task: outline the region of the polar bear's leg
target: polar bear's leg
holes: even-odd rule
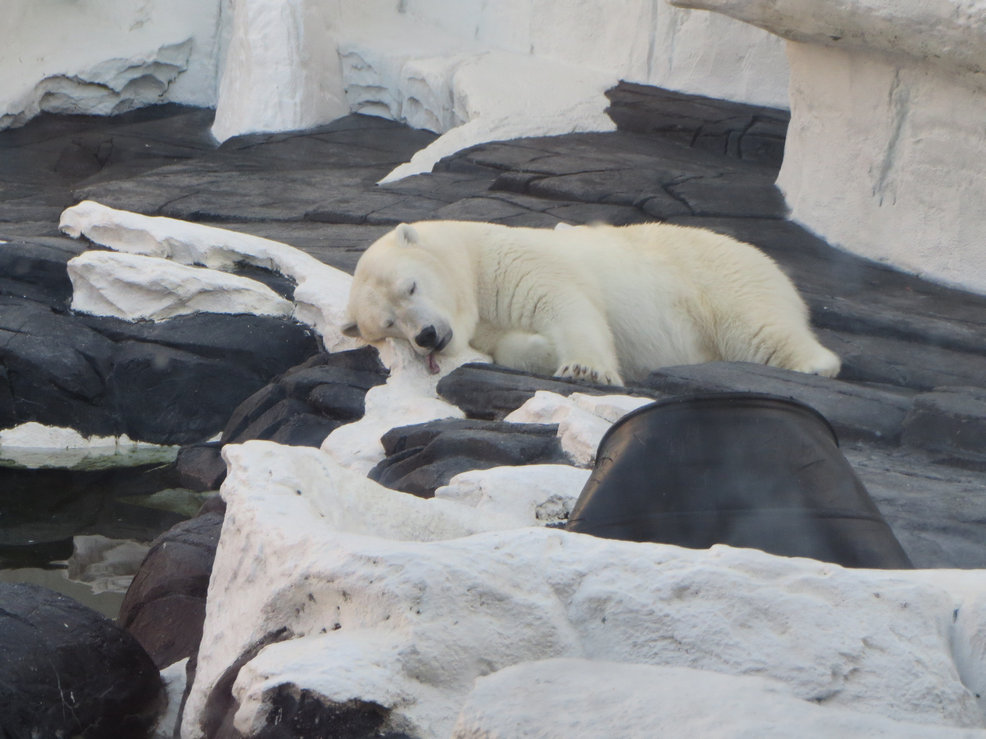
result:
[[[495,343],[490,353],[498,364],[537,374],[552,374],[558,366],[557,352],[551,342],[542,335],[518,330],[504,331]]]
[[[789,363],[786,368],[796,371],[833,378],[837,376],[841,368],[841,360],[837,355],[816,341],[812,341],[813,346],[806,345],[801,353]]]
[[[557,352],[558,365],[554,375],[597,384],[623,385],[613,336],[604,316],[590,301],[582,299],[569,306],[563,315],[556,314],[556,320],[543,331],[554,345]]]
[[[759,322],[748,325],[728,336],[727,352],[723,358],[757,362],[785,369],[828,377],[836,377],[841,369],[841,360],[836,354],[825,347],[815,338],[806,316],[782,320],[772,316]]]

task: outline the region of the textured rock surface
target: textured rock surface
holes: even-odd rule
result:
[[[587,739],[604,739],[615,736],[711,736],[727,725],[738,734],[748,732],[764,737],[823,737],[840,735],[891,736],[910,739],[967,737],[968,730],[917,723],[830,707],[790,696],[775,681],[753,676],[736,676],[684,668],[570,659],[553,659],[507,668],[477,681],[476,687],[461,711],[451,735],[455,739],[506,739],[523,735],[578,736]],[[503,706],[517,706],[513,711],[498,710]]]
[[[364,415],[366,394],[369,389],[385,382],[388,372],[379,359],[377,351],[371,347],[334,353],[321,353],[290,369],[247,398],[234,409],[228,419],[218,442],[185,446],[178,454],[177,469],[184,486],[201,491],[218,489],[227,473],[221,457],[223,445],[256,439],[271,440],[282,444],[320,447],[331,432],[343,425],[358,420]]]
[[[116,317],[126,320],[160,320],[198,312],[291,316],[293,304],[256,280],[216,271],[182,265],[167,260],[139,255],[89,251],[71,260],[67,266],[73,289],[72,309],[83,313]]]
[[[424,497],[432,497],[438,487],[447,485],[458,473],[490,467],[564,463],[568,461],[556,437],[556,427],[532,424],[516,424],[451,419],[395,428],[381,438],[387,458],[370,471],[368,477],[390,488]]]
[[[175,525],[154,541],[132,582],[121,607],[117,622],[137,639],[159,669],[197,653],[201,638],[208,584],[223,517],[217,513],[208,513]]]
[[[95,7],[61,3],[54,5],[33,3],[28,0],[10,0],[5,6],[6,23],[0,31],[0,61],[7,73],[0,82],[0,128],[20,125],[41,111],[108,115],[171,100],[192,105],[212,105],[215,99],[216,54],[219,44],[220,3],[183,0],[173,3],[144,2],[136,4],[123,0],[110,0]],[[90,41],[84,45],[73,41],[83,37]]]
[[[0,728],[6,736],[146,737],[163,705],[162,684],[156,667],[135,639],[105,617],[70,599],[34,585],[0,583],[0,656],[4,666],[0,689]]]

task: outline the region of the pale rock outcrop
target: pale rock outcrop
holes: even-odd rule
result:
[[[163,258],[103,251],[87,251],[68,262],[68,273],[73,285],[72,310],[97,315],[111,316],[130,321],[143,320],[162,320],[176,316],[201,312],[290,316],[294,307],[292,302],[281,297],[267,286],[255,280],[215,270],[184,265]]]
[[[792,210],[792,217],[834,244],[935,280],[986,293],[986,253],[981,236],[986,228],[986,173],[980,163],[986,159],[986,140],[982,126],[986,113],[986,5],[960,0],[890,2],[886,0],[795,0],[740,2],[733,0],[673,0],[676,6],[713,10],[756,25],[790,40],[786,49],[791,71],[790,106],[792,116],[779,183]]]
[[[180,0],[172,2],[109,0],[95,4],[56,0],[40,3],[29,0],[9,0],[4,5],[4,22],[0,30],[0,66],[6,71],[0,80],[0,129],[20,125],[41,112],[110,115],[165,101],[206,106],[215,104],[215,84],[221,14],[219,0]]]

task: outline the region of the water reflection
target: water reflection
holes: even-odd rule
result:
[[[0,582],[35,582],[73,597],[111,617],[116,616],[124,594],[151,541],[163,531],[195,514],[203,496],[178,488],[174,464],[155,462],[131,467],[78,470],[68,469],[31,469],[0,467]]]

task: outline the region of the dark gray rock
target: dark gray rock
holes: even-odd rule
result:
[[[545,390],[567,396],[574,392],[594,394],[626,393],[658,398],[663,394],[648,389],[636,388],[619,388],[603,385],[593,385],[555,377],[536,376],[516,370],[496,365],[472,363],[460,366],[441,379],[436,388],[440,396],[459,407],[471,418],[490,420],[500,420],[521,406],[539,390]]]
[[[254,439],[263,439],[289,445],[319,446],[330,433],[341,425],[362,418],[364,411],[364,399],[368,389],[385,382],[389,373],[380,361],[377,351],[370,346],[361,349],[334,353],[318,353],[286,371],[241,401],[228,413],[219,444],[189,444],[181,450],[177,464],[183,483],[194,490],[217,489],[225,477],[225,465],[221,458],[221,446],[230,443],[240,443]]]
[[[225,463],[221,456],[221,444],[217,442],[206,442],[199,444],[187,445],[180,448],[175,464],[180,486],[185,488],[200,492],[218,489],[226,475],[226,468]]]
[[[388,374],[374,348],[366,347],[361,349],[330,354],[321,353],[290,369],[241,403],[228,419],[222,435],[222,443],[237,443],[251,439],[293,439],[295,443],[317,446],[338,425],[361,418],[364,411],[363,400],[368,389],[385,382]],[[290,423],[293,430],[280,431],[283,425]],[[326,434],[316,439],[322,429]]]
[[[606,93],[611,102],[607,112],[621,131],[653,134],[711,152],[777,167],[781,164],[790,114],[784,110],[724,101],[622,81]]]
[[[0,681],[0,734],[6,737],[84,737],[88,739],[148,736],[163,702],[162,684],[156,666],[134,638],[105,617],[64,596],[34,585],[0,583],[0,664],[4,664]]]
[[[0,426],[7,427],[28,421],[75,428],[85,433],[106,435],[112,433],[116,420],[111,409],[101,401],[105,391],[105,379],[109,373],[116,348],[113,342],[65,314],[59,313],[43,303],[0,295],[0,365],[4,370],[2,378],[5,385],[0,394],[11,399],[5,405],[5,416],[0,418]]]
[[[974,385],[986,379],[986,354],[978,354],[927,344],[916,350],[915,343],[899,338],[822,330],[818,332],[821,342],[839,355],[843,361],[839,379],[852,382],[877,383],[919,390],[929,390],[942,385]]]
[[[720,362],[664,368],[651,374],[647,381],[648,387],[669,394],[730,391],[768,393],[797,400],[815,409],[828,419],[842,440],[863,439],[889,444],[898,444],[902,433],[904,421],[912,405],[912,393],[859,385],[756,364]]]
[[[701,178],[690,180],[668,187],[670,194],[684,203],[693,214],[700,216],[728,216],[774,218],[782,218],[789,212],[783,196],[771,178],[752,176],[746,173],[741,175],[724,175],[718,178]]]
[[[218,359],[211,359],[180,350],[153,344],[131,343],[123,346],[117,353],[106,383],[109,404],[120,422],[119,430],[132,438],[166,444],[197,442],[213,435],[236,405],[263,384],[264,379],[235,363]]]
[[[297,737],[331,736],[335,739],[411,739],[404,734],[389,732],[383,728],[390,714],[390,710],[374,702],[356,699],[342,703],[334,702],[312,690],[299,688],[289,684],[282,684],[273,688],[265,698],[270,706],[268,714],[272,720],[257,733],[251,736],[257,739],[293,739]]]
[[[72,286],[65,267],[66,262],[86,249],[85,244],[66,238],[31,238],[3,244],[0,250],[0,294],[40,302],[55,308],[68,309],[72,296]]]
[[[432,497],[436,488],[447,484],[452,477],[462,472],[505,465],[568,463],[568,459],[562,451],[556,434],[557,426],[532,424],[518,424],[473,420],[447,419],[393,429],[380,439],[388,456],[369,472],[369,477],[388,487],[423,497]]]
[[[889,448],[851,442],[843,445],[843,451],[913,563],[916,568],[986,568],[986,549],[983,545],[983,522],[986,518],[986,488],[981,470],[963,469],[947,464],[936,463],[943,456],[939,453],[927,453],[912,447]]]
[[[293,321],[273,317],[206,314],[183,316],[157,323],[132,323],[112,318],[75,314],[67,309],[72,291],[65,263],[81,249],[78,243],[57,239],[18,242],[0,251],[0,268],[6,269],[0,282],[0,429],[30,421],[76,429],[85,434],[108,435],[128,434],[132,438],[166,444],[195,442],[216,434],[237,404],[274,376],[316,352],[317,342],[309,329]],[[281,279],[267,272],[263,278],[285,292],[291,287]]]
[[[915,398],[913,406],[905,421],[903,440],[904,444],[948,457],[977,463],[986,468],[986,389],[973,387],[942,387],[933,392],[920,395]]]
[[[155,539],[130,585],[120,609],[118,623],[136,638],[160,669],[197,653],[202,634],[208,586],[224,515],[217,513],[207,513],[178,524]]]

